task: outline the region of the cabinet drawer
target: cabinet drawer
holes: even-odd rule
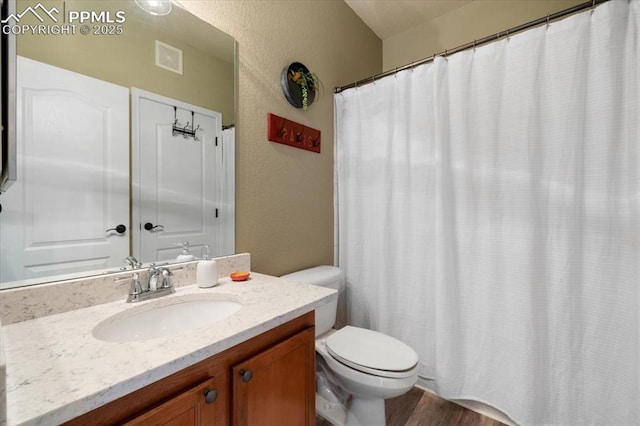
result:
[[[215,413],[216,402],[219,390],[216,387],[215,379],[211,378],[205,381],[125,423],[128,426],[181,426],[214,425]]]

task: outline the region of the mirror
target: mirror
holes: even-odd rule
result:
[[[233,38],[173,4],[171,14],[159,16],[143,11],[133,0],[121,1],[69,0],[15,1],[16,18],[3,16],[3,36],[15,35],[17,78],[16,100],[17,180],[0,198],[0,289],[119,271],[126,256],[133,256],[142,262],[173,261],[182,253],[182,242],[189,242],[191,255],[201,258],[204,245],[210,246],[213,257],[235,252],[235,78],[236,44]]]

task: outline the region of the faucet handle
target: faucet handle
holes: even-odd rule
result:
[[[172,273],[169,269],[162,267],[161,269],[160,267],[162,278],[161,284],[160,288],[172,288],[173,286],[171,281],[171,277]]]
[[[138,295],[143,293],[142,287],[139,280],[139,274],[136,272],[132,274],[131,281],[131,286],[130,295]]]

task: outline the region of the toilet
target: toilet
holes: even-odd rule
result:
[[[319,307],[315,311],[316,352],[317,356],[316,391],[316,410],[318,414],[336,426],[386,426],[384,400],[402,395],[410,390],[417,381],[418,375],[418,355],[412,348],[393,337],[374,331],[357,327],[349,326],[336,330],[331,327],[335,326],[338,300]],[[343,286],[344,275],[340,269],[332,266],[317,266],[280,277],[289,281],[321,286],[341,291]]]

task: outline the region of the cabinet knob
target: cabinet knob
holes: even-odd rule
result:
[[[252,378],[253,374],[251,370],[241,370],[239,373],[242,378],[242,380],[244,383],[248,383]]]
[[[216,401],[218,395],[218,391],[214,389],[212,390],[206,390],[204,393],[206,403],[210,404]]]

